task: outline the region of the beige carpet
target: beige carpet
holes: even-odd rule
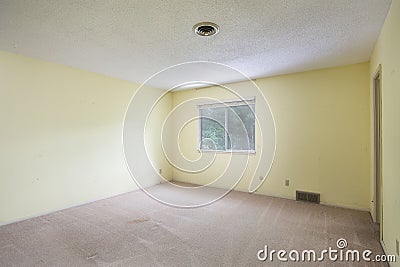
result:
[[[0,227],[0,266],[304,266],[388,266],[384,264],[359,262],[332,262],[327,259],[322,262],[281,262],[276,258],[262,262],[257,259],[257,252],[267,245],[269,249],[289,251],[293,249],[300,251],[307,249],[318,251],[331,247],[337,249],[336,244],[337,238],[345,238],[348,243],[347,249],[372,250],[374,255],[383,253],[379,243],[376,228],[367,212],[306,203],[239,192],[232,192],[216,203],[201,208],[189,209],[174,208],[155,201],[139,190],[131,193],[12,224]],[[157,185],[153,189],[171,196],[170,188],[165,185]],[[174,198],[180,198],[179,194],[174,193]]]

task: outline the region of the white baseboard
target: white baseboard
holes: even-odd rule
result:
[[[104,195],[91,200],[86,202],[84,202],[77,204],[65,206],[55,209],[44,211],[45,212],[36,213],[32,215],[19,218],[14,220],[2,222],[0,220],[0,227],[6,225],[26,220],[38,217],[52,213],[64,210],[71,208],[78,207],[92,203],[101,200],[118,196],[132,192],[139,190],[139,189],[135,183],[136,188],[117,193],[104,196]],[[166,178],[166,180],[161,180],[159,183],[165,183],[167,179],[168,182],[170,178]],[[147,186],[148,187],[153,186],[159,184],[155,182],[155,184]]]
[[[56,212],[64,210],[71,208],[82,206],[88,204],[101,200],[121,195],[132,192],[136,191],[140,188],[136,188],[136,189],[123,192],[115,194],[104,196],[99,197],[86,202],[74,205],[66,206],[58,208],[59,209],[50,210],[43,212],[20,218],[10,221],[0,222],[0,226],[7,225],[9,224],[26,220]],[[352,209],[371,212],[369,208],[364,208],[355,206],[338,204],[332,203],[322,202],[319,204],[329,206]],[[268,196],[271,197],[275,197],[284,199],[295,200],[295,196],[290,196],[275,194],[267,193],[269,194],[263,193],[255,192],[255,194]],[[167,179],[168,181],[162,180],[158,183],[160,184],[168,182],[174,182],[173,178],[172,180]],[[249,192],[238,190],[232,190],[235,191],[244,192],[248,193]],[[384,247],[383,242],[381,247]],[[181,181],[176,181],[179,182]]]
[[[328,206],[332,206],[335,207],[351,209],[356,210],[365,211],[370,212],[369,208],[356,206],[350,205],[339,204],[333,203],[321,202],[320,204]]]
[[[92,203],[101,200],[118,196],[132,192],[139,190],[137,187],[136,189],[130,190],[123,192],[118,193],[105,196],[102,196],[83,203],[65,206],[55,209],[44,211],[45,212],[36,213],[32,215],[23,217],[13,220],[4,222],[0,222],[0,227],[6,225],[22,221],[27,220],[45,215],[56,212],[76,207],[78,207]]]

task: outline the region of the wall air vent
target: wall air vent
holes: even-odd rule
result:
[[[319,204],[320,202],[320,194],[316,193],[300,191],[296,190],[296,200],[299,201],[310,202]]]

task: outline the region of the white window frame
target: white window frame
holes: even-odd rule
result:
[[[201,152],[224,153],[251,154],[256,154],[256,147],[256,134],[254,128],[254,149],[246,150],[237,150],[229,149],[221,150],[203,149],[201,148],[202,132],[201,119],[202,121],[201,112],[202,109],[215,108],[225,108],[229,107],[254,105],[254,110],[253,108],[255,122],[256,122],[255,109],[255,97],[251,98],[245,99],[230,100],[226,100],[218,102],[206,103],[201,104],[197,105],[198,110],[199,114],[198,139],[199,140],[198,145],[198,151]],[[224,128],[227,129],[227,125],[228,119],[227,120],[228,113],[226,108],[225,113]],[[228,140],[226,130],[225,133],[225,147],[226,149]]]

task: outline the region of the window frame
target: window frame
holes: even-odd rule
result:
[[[226,130],[225,131],[225,149],[223,150],[201,149],[202,131],[202,121],[201,110],[211,108],[224,108],[225,110],[224,128],[227,129],[228,124],[228,107],[247,106],[252,105],[255,107],[251,110],[253,111],[255,124],[256,124],[256,104],[255,97],[251,97],[253,98],[231,100],[227,100],[216,102],[212,102],[204,103],[197,105],[199,115],[198,132],[198,152],[202,153],[203,152],[207,153],[211,152],[214,153],[218,153],[225,154],[223,153],[246,154],[256,154],[256,140],[255,125],[254,128],[254,149],[243,150],[231,149],[226,149],[228,140],[228,135]]]

